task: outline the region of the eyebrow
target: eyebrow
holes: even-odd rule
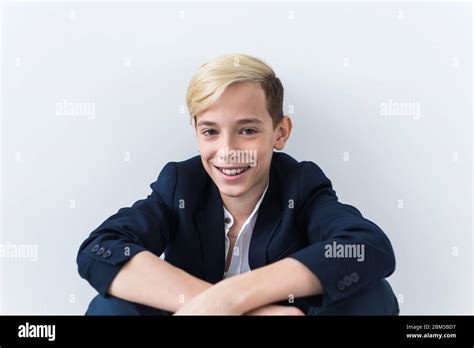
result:
[[[237,124],[250,124],[252,123],[263,124],[263,123],[260,119],[256,118],[245,118],[237,121]],[[216,124],[215,122],[209,121],[200,121],[197,126],[215,126]]]

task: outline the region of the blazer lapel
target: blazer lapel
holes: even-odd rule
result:
[[[223,279],[225,264],[225,251],[224,220],[223,203],[220,194],[216,185],[210,180],[209,185],[209,189],[204,191],[202,199],[198,205],[194,221],[199,234],[201,245],[205,276],[205,280],[214,284]]]
[[[201,245],[205,276],[205,280],[214,284],[223,279],[225,267],[225,246],[223,202],[217,187],[210,179],[208,189],[202,193],[202,198],[198,204],[194,218],[194,222],[198,231]],[[269,186],[262,202],[259,208],[257,218],[252,235],[250,243],[249,256],[249,265],[252,270],[267,265],[267,247],[274,233],[282,218],[282,208],[279,204],[280,200],[279,189],[277,178],[275,174],[273,166],[271,166],[270,171]]]
[[[281,220],[283,208],[279,204],[280,200],[279,189],[277,178],[274,172],[273,166],[271,166],[269,176],[269,185],[264,198],[259,208],[257,218],[252,235],[250,243],[249,256],[249,265],[251,270],[267,265],[267,247]]]

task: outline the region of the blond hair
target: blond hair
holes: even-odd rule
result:
[[[235,54],[225,54],[217,57],[201,65],[196,73],[192,78],[189,84],[187,92],[186,101],[189,113],[191,124],[195,121],[195,117],[213,104],[224,92],[229,85],[239,82],[254,82],[264,91],[266,99],[266,108],[272,118],[274,128],[283,119],[283,103],[284,89],[279,79],[275,74],[272,68],[262,60],[252,56],[237,53]]]

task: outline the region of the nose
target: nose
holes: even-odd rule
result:
[[[217,163],[220,163],[222,165],[231,164],[235,162],[232,154],[239,149],[239,144],[238,139],[234,136],[228,133],[222,133],[222,136],[220,137],[217,152]]]
[[[225,149],[226,148],[230,150],[236,149],[236,145],[238,145],[238,141],[237,140],[233,135],[226,132],[227,133],[223,133],[222,139],[222,143],[220,145],[222,149]]]

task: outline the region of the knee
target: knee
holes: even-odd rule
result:
[[[86,316],[105,315],[139,316],[140,315],[168,315],[169,313],[161,310],[136,303],[124,300],[114,296],[109,295],[105,297],[101,295],[97,295],[91,301],[85,314]]]
[[[398,300],[391,287],[389,283],[386,279],[382,279],[379,292],[380,293],[380,297],[382,301],[385,306],[385,315],[399,315],[400,311],[399,307]]]
[[[136,304],[113,296],[109,296],[105,297],[101,295],[96,295],[92,300],[89,305],[85,315],[91,316],[96,315],[140,315],[136,306]]]

